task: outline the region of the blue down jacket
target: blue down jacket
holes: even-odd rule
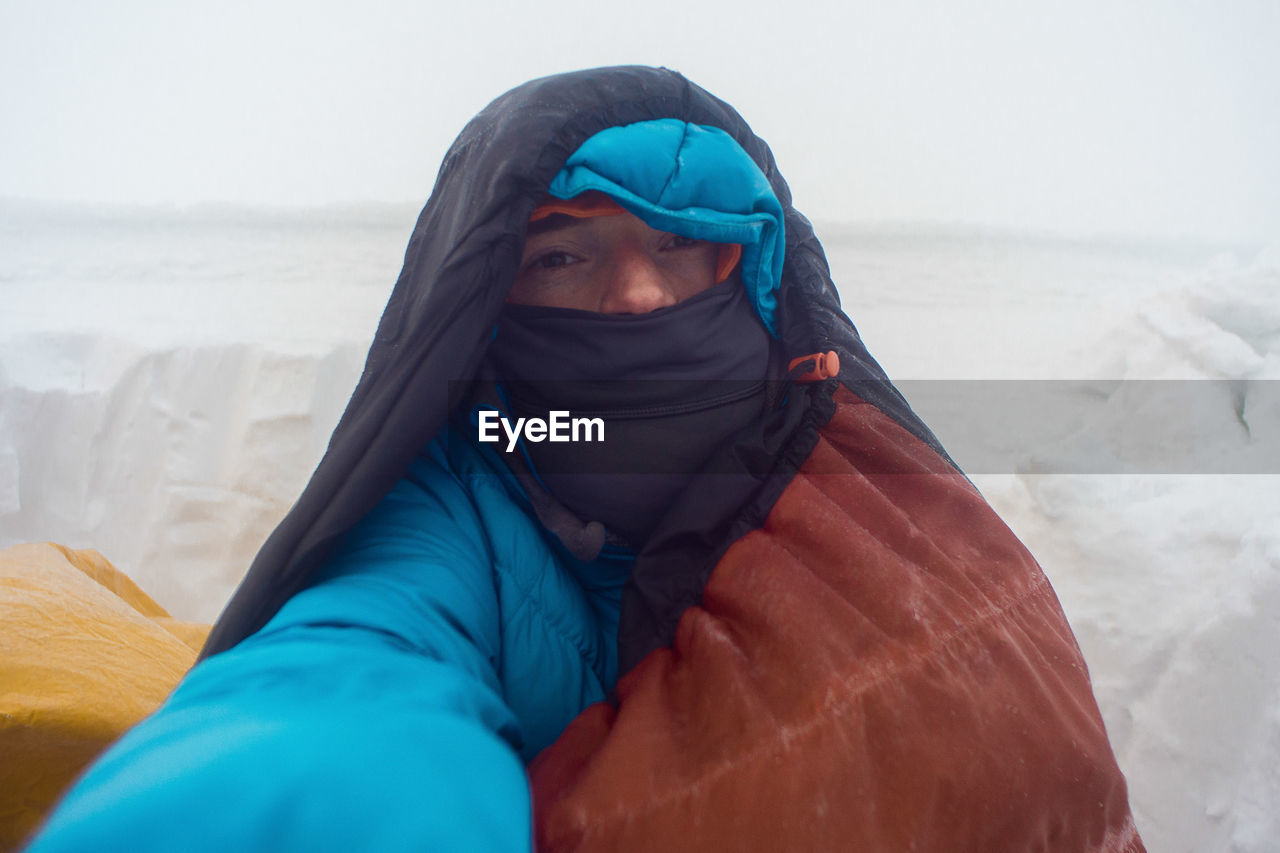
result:
[[[468,441],[433,442],[380,504],[344,538],[309,587],[289,600],[268,625],[231,650],[198,664],[162,708],[119,741],[69,794],[31,850],[520,850],[531,844],[530,802],[522,763],[554,739],[583,706],[603,698],[616,672],[617,602],[628,561],[613,584],[598,574],[585,584],[552,549],[490,462]]]

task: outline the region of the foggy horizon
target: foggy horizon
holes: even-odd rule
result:
[[[468,120],[495,96],[529,79],[575,68],[631,63],[667,65],[735,106],[769,144],[801,210],[815,222],[937,225],[1055,235],[1151,238],[1260,245],[1280,243],[1280,157],[1280,6],[1261,0],[1237,0],[1217,7],[1146,0],[1116,8],[1101,1],[1028,7],[1008,0],[992,0],[964,9],[922,1],[891,7],[818,3],[783,16],[775,5],[712,2],[693,7],[662,0],[612,16],[581,0],[507,8],[498,2],[464,7],[385,0],[355,11],[337,3],[231,3],[212,11],[181,10],[157,0],[126,0],[106,10],[62,1],[7,0],[0,9],[0,105],[9,123],[0,143],[0,198],[90,205],[185,207],[214,205],[297,208],[374,205],[422,207],[448,145]]]

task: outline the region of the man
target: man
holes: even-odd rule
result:
[[[499,98],[471,122],[450,151],[414,235],[359,385],[307,490],[265,546],[210,637],[204,657],[161,710],[125,737],[73,790],[32,849],[527,849],[624,849],[1141,850],[1080,653],[1043,575],[885,378],[840,310],[821,249],[760,141],[732,109],[668,70],[617,67],[536,80]],[[556,443],[510,427],[553,412],[602,413],[603,441]]]

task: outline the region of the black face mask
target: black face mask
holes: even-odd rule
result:
[[[599,521],[635,548],[640,547],[673,500],[693,475],[702,471],[713,450],[763,415],[772,342],[736,275],[674,306],[636,315],[610,315],[572,309],[511,305],[504,309],[488,357],[505,393],[507,418],[548,418],[551,411],[566,411],[569,418],[598,418],[603,424],[603,441],[559,441],[522,442],[537,476],[554,497],[585,521]]]

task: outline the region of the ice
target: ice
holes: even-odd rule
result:
[[[1072,406],[1035,448],[992,436],[999,459],[973,480],[1045,567],[1084,651],[1142,833],[1152,851],[1273,851],[1280,832],[1280,545],[1280,467],[1273,463],[1280,428],[1280,253],[1269,251],[1071,241],[1006,234],[819,226],[845,306],[890,376],[900,380],[1026,380],[1069,395]],[[396,275],[413,218],[412,211],[326,211],[322,215],[163,211],[119,213],[7,209],[0,229],[0,545],[40,539],[100,549],[180,618],[214,618],[262,541],[292,503],[316,462],[359,374],[364,352]],[[1171,418],[1134,380],[1212,380],[1196,410]],[[917,406],[950,447],[960,440],[930,397]]]

